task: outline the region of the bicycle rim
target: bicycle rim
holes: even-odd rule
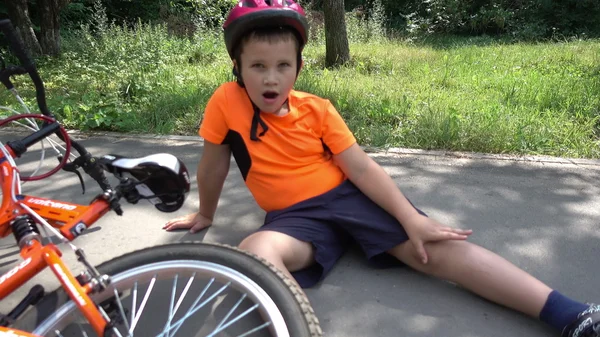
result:
[[[267,293],[251,279],[243,274],[229,267],[211,262],[190,260],[170,260],[143,265],[111,276],[111,283],[106,290],[91,297],[105,310],[106,314],[119,320],[111,335],[118,336],[158,336],[162,337],[179,336],[290,336],[284,319],[277,306]],[[44,336],[94,336],[93,330],[83,319],[74,303],[69,301],[39,325],[32,333]]]

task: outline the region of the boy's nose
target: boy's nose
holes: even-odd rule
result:
[[[270,72],[265,76],[264,80],[264,84],[267,85],[272,85],[277,84],[277,78],[274,73]]]

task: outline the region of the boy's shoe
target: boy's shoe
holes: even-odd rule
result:
[[[589,308],[579,314],[577,319],[563,330],[562,337],[600,337],[600,305],[590,304]]]

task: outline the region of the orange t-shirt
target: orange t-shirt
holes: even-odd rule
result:
[[[233,81],[220,86],[209,100],[205,109],[199,133],[206,141],[217,144],[229,144],[234,157],[247,186],[260,207],[267,211],[278,210],[326,192],[337,186],[346,179],[345,175],[332,159],[331,153],[337,154],[345,150],[355,143],[356,139],[330,101],[311,94],[292,90],[288,96],[289,113],[282,117],[266,113],[261,113],[261,119],[268,125],[268,131],[256,141],[249,139],[254,110],[246,91]],[[259,124],[257,135],[263,131]]]

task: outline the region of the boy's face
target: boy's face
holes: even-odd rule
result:
[[[293,39],[279,40],[270,42],[253,39],[245,43],[243,50],[240,56],[241,62],[241,67],[240,71],[247,91],[251,99],[258,107],[262,112],[277,114],[286,114],[288,111],[288,105],[283,106],[296,80],[297,62],[297,55],[296,44]]]

